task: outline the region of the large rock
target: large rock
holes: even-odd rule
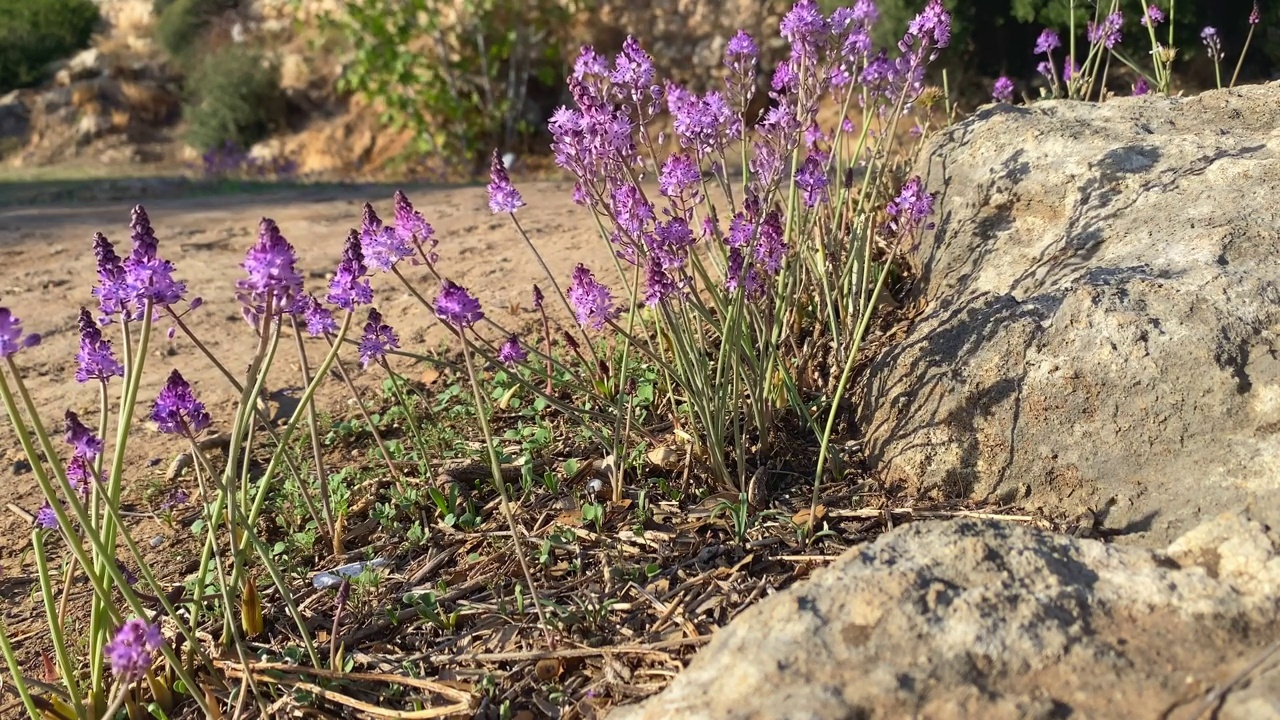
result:
[[[968,519],[908,525],[840,559],[813,577],[757,604],[720,631],[666,691],[637,707],[620,708],[609,720],[847,719],[920,717],[933,719],[1192,718],[1216,687],[1229,688],[1217,717],[1229,720],[1274,720],[1280,717],[1280,667],[1275,658],[1250,671],[1276,638],[1280,568],[1275,542],[1259,525],[1228,514],[1181,539],[1167,554],[1056,535],[1009,524]]]
[[[885,471],[888,481],[927,496],[1012,502],[1073,514],[1093,509],[1105,526],[1134,532],[1138,541],[1157,546],[1221,509],[1246,508],[1259,519],[1280,527],[1280,203],[1280,82],[1184,98],[1120,98],[1101,104],[1060,101],[989,107],[934,138],[917,167],[938,197],[936,229],[908,252],[922,274],[916,291],[923,310],[903,339],[875,362],[865,379],[862,422],[871,465]]]

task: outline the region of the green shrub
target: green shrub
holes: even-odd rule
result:
[[[155,36],[160,46],[176,58],[183,59],[194,57],[193,51],[201,45],[200,40],[213,19],[225,12],[239,7],[239,0],[155,0],[154,8],[158,13],[158,20],[155,29]]]
[[[261,54],[238,46],[228,46],[205,56],[188,77],[183,115],[188,124],[187,143],[197,149],[206,150],[230,143],[246,148],[283,125],[284,99],[280,88],[279,67],[265,61]]]
[[[88,46],[91,35],[99,19],[97,7],[92,0],[0,0],[0,94],[18,87],[30,86],[43,80],[49,63],[66,57]]]

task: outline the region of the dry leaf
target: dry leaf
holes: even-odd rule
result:
[[[804,508],[793,515],[792,522],[798,526],[806,526],[810,525],[810,508]],[[814,510],[814,523],[822,520],[826,515],[827,510],[824,505],[818,504]]]
[[[441,377],[441,371],[434,367],[429,367],[420,374],[419,381],[425,385],[429,385],[433,383]]]
[[[657,447],[648,451],[646,458],[651,465],[668,470],[678,467],[681,461],[680,454],[675,448],[665,447]]]

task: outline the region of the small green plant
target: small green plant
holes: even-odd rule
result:
[[[162,48],[183,64],[197,58],[203,45],[202,39],[211,22],[221,14],[239,7],[239,0],[156,0],[152,8],[158,19],[155,26],[155,37]]]
[[[99,19],[98,6],[91,0],[0,0],[0,95],[13,89],[32,85],[44,80],[49,63],[67,57],[76,51],[87,47],[92,33]]]
[[[278,68],[255,51],[238,46],[228,46],[204,56],[188,80],[183,115],[188,124],[186,139],[190,146],[202,150],[223,145],[229,142],[247,148],[284,124],[285,108],[284,98],[280,89]]]

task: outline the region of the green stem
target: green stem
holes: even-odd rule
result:
[[[42,531],[38,529],[32,532],[32,539],[41,591],[58,666],[77,717],[82,719],[86,717],[85,709],[81,701],[81,693],[75,679],[75,667],[67,650],[62,620],[56,608],[55,593],[49,578],[49,569],[46,556]]]

